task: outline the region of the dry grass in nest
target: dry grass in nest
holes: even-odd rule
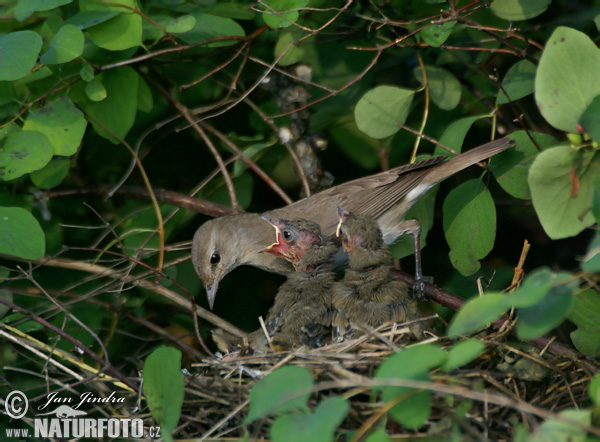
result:
[[[313,373],[315,384],[309,403],[312,409],[327,396],[340,395],[351,401],[351,409],[338,431],[358,431],[362,436],[377,427],[385,415],[386,404],[374,398],[371,388],[376,381],[373,376],[377,367],[393,353],[406,347],[434,342],[447,350],[457,341],[433,336],[423,342],[410,342],[408,328],[394,324],[381,327],[359,338],[314,349],[299,348],[291,351],[260,354],[249,354],[243,350],[223,356],[219,359],[206,359],[192,367],[196,370],[186,381],[186,395],[179,432],[180,437],[242,437],[245,432],[242,422],[247,414],[249,393],[255,382],[280,367],[291,364],[305,367]],[[516,424],[522,424],[532,432],[541,421],[554,417],[561,410],[589,405],[587,386],[591,375],[572,361],[545,356],[533,350],[519,350],[507,344],[505,336],[487,330],[479,336],[487,345],[486,351],[474,361],[460,369],[445,373],[440,370],[433,371],[429,383],[412,382],[416,386],[429,388],[433,392],[432,413],[426,425],[416,432],[402,428],[391,419],[387,420],[387,432],[391,437],[428,436],[450,437],[453,424],[458,424],[463,438],[472,440],[491,439],[513,439]],[[247,428],[252,438],[268,438],[271,419],[266,419],[252,424]],[[460,415],[459,406],[469,400],[470,404],[465,415]]]

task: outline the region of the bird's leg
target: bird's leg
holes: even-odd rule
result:
[[[409,234],[414,237],[415,255],[415,278],[413,286],[413,298],[421,300],[425,300],[424,292],[425,288],[425,282],[429,283],[433,283],[433,278],[422,276],[421,257],[421,228],[420,223],[416,220],[409,220],[402,223],[402,227],[405,234]]]

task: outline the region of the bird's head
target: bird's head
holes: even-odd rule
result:
[[[320,226],[314,222],[302,219],[294,220],[285,220],[262,216],[266,221],[274,227],[275,231],[275,242],[262,251],[267,253],[271,253],[292,263],[296,269],[305,252],[313,245],[321,245],[323,242],[321,235]]]
[[[369,216],[363,215],[356,215],[341,207],[338,207],[338,224],[336,230],[336,236],[342,240],[342,244],[345,252],[350,254],[353,253],[356,247],[362,247],[371,250],[379,249],[383,244],[383,239],[381,231],[375,219]]]

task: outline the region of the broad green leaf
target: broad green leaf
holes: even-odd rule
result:
[[[187,32],[194,28],[196,24],[196,18],[190,15],[184,15],[179,17],[175,18],[168,23],[166,27],[166,31],[170,33],[182,33]]]
[[[438,346],[431,344],[423,345],[404,349],[390,357],[380,365],[376,371],[375,378],[380,379],[403,379],[425,381],[429,381],[429,371],[443,363],[446,357],[445,352]],[[385,403],[396,399],[400,396],[406,397],[389,411],[390,416],[400,424],[412,429],[421,427],[428,420],[431,410],[431,393],[427,390],[421,391],[406,387],[377,387],[376,390],[382,391],[382,399]]]
[[[582,257],[581,261],[581,268],[585,271],[591,273],[600,272],[600,232],[596,229],[596,234],[588,246],[586,255]],[[596,181],[594,195],[596,196],[600,187],[600,179]]]
[[[390,437],[387,434],[384,427],[380,427],[374,431],[369,434],[365,440],[365,442],[387,442],[391,441]]]
[[[600,175],[600,157],[595,150],[587,149],[573,150],[566,146],[559,146],[545,150],[538,155],[531,166],[528,181],[535,210],[546,233],[553,239],[565,238],[576,235],[596,221],[591,211],[594,183]]]
[[[51,41],[48,50],[41,56],[40,61],[45,64],[57,64],[66,63],[73,60],[78,57],[83,53],[84,43],[84,36],[82,31],[74,25],[65,25],[60,28]]]
[[[542,267],[535,270],[527,276],[519,288],[509,295],[507,299],[510,306],[516,308],[520,308],[529,307],[538,303],[546,296],[554,284],[560,283],[565,278],[557,279],[557,274],[552,272],[548,267]]]
[[[326,442],[333,441],[335,431],[342,422],[350,409],[350,404],[347,399],[336,396],[324,399],[316,408],[314,413],[304,413],[302,412],[287,414],[276,419],[273,423],[271,429],[271,435],[273,442],[303,442],[307,441],[316,442]]]
[[[296,46],[295,44],[289,47],[299,36],[299,32],[292,30],[287,30],[280,33],[274,49],[274,55],[277,59],[286,49],[287,51],[279,61],[277,65],[284,66],[288,66],[299,62],[303,60],[306,54],[307,47],[306,45]]]
[[[490,8],[495,15],[506,20],[512,21],[527,20],[535,17],[545,12],[552,0],[494,0],[491,5]]]
[[[153,351],[145,360],[143,370],[143,391],[154,418],[161,427],[161,437],[167,441],[173,441],[172,433],[178,423],[184,396],[184,379],[181,369],[181,352],[174,347],[162,346]]]
[[[457,152],[460,153],[467,133],[475,122],[483,118],[479,116],[473,117],[466,117],[458,120],[449,125],[440,139],[441,144],[452,149]],[[435,148],[434,156],[443,155],[449,155],[448,152],[438,147]]]
[[[94,78],[94,70],[92,66],[88,64],[84,64],[80,70],[80,76],[83,81],[88,82],[92,81]]]
[[[87,84],[85,86],[85,92],[90,101],[97,102],[104,100],[107,96],[107,92],[106,89],[101,82],[102,77],[98,78],[95,78]]]
[[[9,33],[0,36],[0,60],[3,60],[0,64],[0,81],[13,81],[21,78],[28,74],[35,65],[42,46],[42,39],[38,33],[29,30]]]
[[[370,90],[364,94],[357,104],[355,110],[355,118],[358,128],[366,134],[375,139],[381,139],[392,135],[399,131],[401,127],[405,122],[408,115],[415,91],[392,86],[380,86]]]
[[[596,374],[592,379],[589,384],[589,395],[591,400],[596,408],[600,408],[600,374]]]
[[[442,45],[448,38],[451,34],[454,27],[457,21],[449,21],[438,24],[438,23],[431,24],[426,26],[420,31],[420,35],[424,42],[433,47],[438,47]]]
[[[0,300],[5,301],[12,304],[13,302],[13,292],[7,289],[4,289],[0,288]],[[4,317],[11,309],[12,308],[7,305],[3,304],[0,304],[0,318]],[[0,278],[0,282],[2,279],[4,278]]]
[[[573,410],[569,409],[560,412],[559,416],[563,419],[559,420],[549,419],[542,423],[529,437],[529,442],[545,442],[552,441],[561,442],[565,441],[572,442],[582,442],[590,440],[586,438],[587,431],[581,427],[590,427],[592,424],[592,412],[585,410]],[[567,421],[575,422],[580,425],[576,425]]]
[[[77,14],[69,18],[65,21],[65,25],[73,25],[77,27],[82,30],[86,29],[104,22],[109,20],[115,17],[121,13],[122,9],[120,10],[93,10],[80,12]]]
[[[208,5],[204,8],[204,12],[214,15],[237,20],[252,20],[257,14],[249,8],[252,7],[248,4],[242,4],[230,2],[223,2],[221,3],[216,3]]]
[[[497,105],[507,103],[510,101],[515,101],[528,95],[534,92],[534,86],[536,71],[536,66],[528,60],[520,60],[511,67],[508,71],[502,82],[502,89],[498,91],[496,102]]]
[[[45,189],[50,189],[59,185],[67,174],[70,167],[70,161],[67,159],[54,159],[42,169],[32,172],[30,176],[31,180],[38,188]]]
[[[15,9],[14,13],[17,20],[21,22],[30,17],[34,12],[51,10],[60,6],[71,3],[73,0],[19,0]]]
[[[31,213],[24,209],[19,207],[0,207],[0,254],[5,254],[25,259],[41,259],[45,253],[45,240],[44,233],[38,222]]]
[[[133,125],[137,111],[137,106],[139,75],[130,67],[121,67],[104,72],[96,77],[106,90],[108,96],[101,101],[95,102],[90,100],[82,94],[77,97],[78,103],[90,117],[90,121],[94,126],[97,133],[114,143],[119,142],[103,129],[105,127],[119,137],[124,138]],[[91,82],[86,85],[86,92],[88,86],[95,82]]]
[[[510,307],[508,303],[506,295],[500,294],[489,293],[482,296],[477,296],[472,298],[466,302],[453,318],[448,328],[447,335],[452,337],[469,334],[478,331],[501,317]]]
[[[592,289],[588,289],[574,296],[573,305],[568,316],[569,320],[577,326],[577,330],[571,333],[571,338],[577,349],[593,360],[597,358],[600,353],[600,295]]]
[[[264,6],[263,18],[266,24],[273,29],[287,27],[296,22],[299,17],[299,13],[298,9],[304,8],[308,5],[308,0],[266,0],[263,2]]]
[[[242,425],[247,425],[250,423],[273,414],[281,414],[286,412],[306,409],[308,400],[313,383],[313,377],[309,370],[303,367],[295,366],[285,366],[274,371],[265,377],[256,382],[252,388],[249,396],[250,402],[248,415]]]
[[[535,99],[542,115],[553,127],[566,132],[576,132],[576,127],[580,117],[596,96],[600,94],[600,51],[588,36],[574,29],[559,26],[550,37],[542,54],[535,79]]]
[[[446,361],[443,363],[441,369],[446,372],[459,368],[471,362],[480,356],[484,352],[486,347],[484,343],[475,339],[467,339],[455,344],[448,352]]]
[[[83,114],[80,110],[76,108],[67,96],[64,96],[48,104],[44,108],[30,112],[24,125],[23,129],[43,133],[48,139],[53,148],[54,155],[68,156],[75,154],[83,138],[87,124]]]
[[[248,158],[256,162],[257,158],[264,154],[265,150],[275,144],[275,140],[271,140],[273,141],[253,144],[244,149],[243,150],[244,155]],[[233,171],[233,176],[238,177],[245,171],[247,170],[248,166],[246,163],[241,160],[237,160],[234,164]]]
[[[528,182],[528,176],[531,165],[537,156],[539,152],[536,146],[531,140],[529,136],[530,135],[541,149],[558,145],[558,141],[553,136],[530,131],[529,135],[524,131],[515,131],[508,136],[515,142],[515,146],[493,157],[490,163],[490,169],[499,183],[505,191],[516,198],[527,199],[531,199],[531,194]]]
[[[442,68],[430,66],[426,66],[426,75],[431,98],[437,106],[444,110],[451,110],[455,108],[460,101],[462,91],[460,82],[448,71]],[[417,80],[422,84],[424,83],[423,72],[418,66],[413,72]]]
[[[51,160],[53,153],[53,149],[47,137],[43,133],[32,131],[19,131],[21,132],[12,133],[0,143],[0,179],[6,181],[14,179],[26,174],[42,168]]]
[[[579,120],[579,124],[583,129],[591,138],[597,142],[600,142],[600,94],[594,98],[590,104],[585,110],[581,116]]]
[[[154,103],[153,98],[152,92],[146,81],[141,77],[139,77],[139,82],[137,104],[137,110],[144,112],[150,112],[153,108]]]
[[[92,27],[87,30],[89,36],[96,45],[102,48],[113,51],[119,51],[142,45],[142,18],[140,15],[131,13],[123,13],[107,21]]]
[[[252,199],[252,194],[254,186],[254,181],[252,176],[248,173],[242,173],[240,176],[233,179],[233,184],[240,206],[245,209],[249,206]],[[218,187],[214,188],[207,192],[203,192],[203,198],[207,199],[213,202],[224,205],[230,205],[231,203],[228,190],[223,179],[215,180]]]
[[[203,13],[199,12],[190,13],[195,19],[196,23],[192,30],[177,35],[184,43],[192,44],[223,37],[243,37],[245,34],[244,30],[238,23],[231,19]],[[217,47],[230,45],[238,43],[239,39],[232,38],[207,44],[207,47]]]
[[[556,282],[543,298],[538,302],[530,307],[522,308],[518,310],[516,325],[517,337],[522,340],[528,340],[537,338],[548,332],[560,324],[566,319],[574,300],[573,293],[578,284],[578,280],[574,278],[567,272],[559,272],[556,277]]]
[[[480,269],[479,260],[484,258],[492,249],[494,244],[496,231],[496,209],[492,198],[483,181],[479,179],[473,179],[462,184],[452,190],[447,196],[443,206],[443,226],[446,239],[450,248],[450,258],[454,267],[467,277]]]

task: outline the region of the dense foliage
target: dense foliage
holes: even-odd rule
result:
[[[126,381],[140,370],[146,357],[165,342],[180,349],[186,366],[206,351],[198,342],[187,296],[206,309],[205,293],[189,261],[189,243],[196,228],[209,217],[228,212],[205,201],[256,213],[277,207],[328,186],[431,155],[448,155],[508,135],[516,146],[494,158],[487,169],[473,167],[432,190],[410,211],[424,229],[424,270],[440,287],[469,300],[458,314],[440,306],[436,311],[450,322],[448,337],[475,333],[507,313],[514,314],[515,337],[530,341],[552,332],[590,362],[600,357],[600,296],[597,289],[600,201],[600,51],[597,46],[600,2],[552,0],[326,2],[318,0],[270,0],[247,2],[172,0],[21,0],[0,4],[0,282],[0,331],[2,335],[2,395],[15,388],[33,397],[62,388],[76,378],[62,364],[77,370],[83,385],[100,375],[110,375],[134,391],[140,383]],[[276,379],[263,378],[252,392],[246,426],[273,413],[281,415],[271,427],[273,439],[317,437],[299,430],[308,426],[330,439],[352,406],[337,395],[321,401],[313,412],[305,410],[314,379],[301,367],[289,367]],[[375,372],[373,389],[387,404],[406,394],[406,386],[380,383],[390,377],[428,382],[431,369],[449,372],[473,361],[484,350],[479,341],[468,341],[459,352],[429,345],[401,351],[385,361]],[[222,282],[214,313],[246,330],[256,329],[282,279],[251,268],[239,268]],[[164,417],[156,391],[170,391],[181,402],[182,379],[164,385],[160,370],[177,370],[180,354],[161,348],[161,357],[147,358],[144,391],[155,417],[167,431],[175,429],[180,412]],[[410,402],[391,407],[389,416],[403,428],[418,429],[430,419],[430,392],[421,390]],[[571,420],[590,426],[590,407],[600,403],[597,377],[584,411],[568,411]],[[412,270],[412,240],[403,238],[392,249],[407,271]],[[216,319],[201,308],[198,332],[208,344]],[[277,402],[291,379],[299,379],[293,405]],[[480,276],[486,294],[475,298]],[[61,363],[49,366],[43,356]]]

